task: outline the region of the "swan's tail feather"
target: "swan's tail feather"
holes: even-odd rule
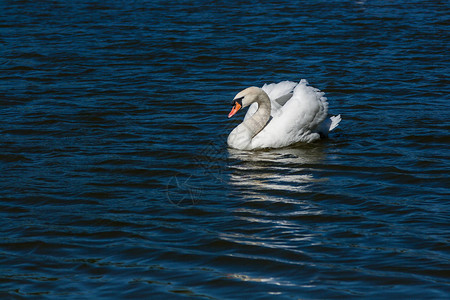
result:
[[[337,127],[342,119],[341,120],[341,115],[339,114],[340,115],[330,117],[331,121],[331,125],[330,126],[329,131],[331,131]]]

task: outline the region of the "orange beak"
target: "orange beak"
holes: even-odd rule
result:
[[[228,118],[231,118],[237,111],[241,109],[241,105],[237,102],[235,102],[235,104],[230,112],[228,116]]]

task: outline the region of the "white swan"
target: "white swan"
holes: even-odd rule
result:
[[[228,116],[230,118],[240,109],[251,105],[242,123],[232,130],[227,141],[229,147],[242,150],[249,150],[267,148],[280,148],[300,142],[311,142],[317,140],[322,136],[326,137],[329,131],[333,130],[341,120],[340,115],[327,118],[328,108],[328,103],[324,93],[317,89],[308,85],[307,81],[303,79],[299,83],[284,81],[279,83],[265,84],[262,88],[250,87],[238,93],[232,102],[233,107]]]

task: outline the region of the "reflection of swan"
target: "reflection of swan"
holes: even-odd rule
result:
[[[314,177],[309,171],[311,165],[319,163],[323,160],[324,155],[321,145],[313,144],[315,145],[302,145],[302,147],[292,148],[273,149],[255,152],[244,151],[233,149],[229,149],[229,157],[232,161],[230,183],[241,190],[244,198],[263,198],[270,201],[281,201],[285,202],[287,199],[281,200],[288,193],[301,193],[307,191],[309,185],[322,180]],[[305,165],[310,165],[306,169]]]
[[[294,82],[284,81],[277,84],[264,85],[262,88],[252,87],[246,89],[237,94],[232,103],[233,108],[228,117],[232,116],[241,108],[251,105],[245,117],[244,121],[231,132],[228,138],[228,145],[232,148],[244,150],[267,148],[280,148],[300,142],[312,142],[326,135],[338,125],[341,119],[339,115],[327,119],[328,103],[322,92],[308,85],[307,80],[301,80],[298,84]]]
[[[273,261],[278,262],[278,258],[288,261],[293,264],[304,264],[303,258],[308,255],[301,245],[310,245],[322,239],[317,239],[317,231],[314,222],[302,222],[312,217],[326,214],[321,204],[314,200],[314,195],[317,193],[319,182],[324,180],[314,175],[311,170],[323,164],[325,157],[324,147],[325,143],[315,143],[313,144],[303,144],[296,147],[258,151],[245,151],[233,149],[229,149],[230,182],[233,198],[237,197],[246,202],[236,206],[233,213],[241,230],[227,230],[219,233],[219,239],[235,245],[234,249],[254,249],[252,253],[236,251],[228,255],[238,259],[245,259],[249,257],[257,263],[266,263],[266,259],[259,253],[279,253],[280,257],[275,254]],[[247,281],[262,282],[279,286],[293,286],[297,284],[275,276],[254,276],[254,274],[237,272],[228,275],[236,279]],[[289,253],[289,257],[294,259],[285,258],[285,253]]]

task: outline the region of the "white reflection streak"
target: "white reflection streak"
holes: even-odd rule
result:
[[[328,180],[323,178],[317,179],[309,170],[323,161],[324,154],[320,146],[306,146],[302,148],[291,148],[254,152],[229,149],[229,156],[233,163],[230,174],[230,184],[240,192],[239,196],[249,202],[275,202],[288,204],[298,208],[292,211],[283,211],[267,209],[263,206],[246,206],[235,209],[236,218],[249,223],[260,224],[269,228],[276,228],[282,236],[266,234],[262,235],[241,233],[220,233],[220,239],[243,245],[248,245],[270,249],[283,249],[301,255],[306,255],[304,251],[298,248],[298,242],[311,241],[315,237],[305,228],[294,219],[287,219],[282,216],[291,216],[309,214],[313,215],[322,214],[322,210],[318,208],[306,198],[301,195],[309,192],[311,186],[320,181]],[[296,286],[299,284],[273,277],[258,276],[254,277],[248,274],[232,273],[227,276],[244,281],[261,282],[281,286]],[[301,266],[306,262],[289,260],[274,257],[271,259]],[[244,254],[235,253],[228,255],[246,258],[253,258]]]
[[[238,279],[243,281],[256,282],[260,282],[272,284],[279,286],[297,286],[294,283],[286,281],[279,281],[275,278],[271,277],[255,277],[247,275],[241,274],[228,274],[228,277]]]
[[[277,149],[266,151],[252,152],[229,149],[230,158],[239,162],[239,163],[233,166],[230,180],[232,185],[246,190],[242,197],[255,199],[255,196],[266,201],[280,201],[279,197],[274,196],[264,192],[267,191],[307,192],[309,184],[325,179],[315,179],[302,165],[309,164],[315,164],[321,161],[324,155],[320,148],[287,148],[285,149]]]

